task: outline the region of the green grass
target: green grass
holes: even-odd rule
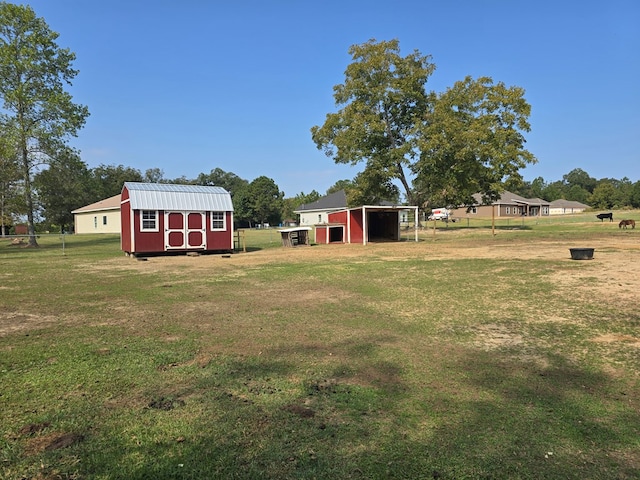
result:
[[[461,225],[423,231],[419,243],[336,247],[351,254],[336,259],[324,253],[335,246],[315,246],[283,255],[278,236],[269,231],[247,232],[249,252],[224,261],[220,256],[155,258],[142,262],[123,256],[116,236],[66,236],[63,253],[60,236],[41,236],[38,250],[0,244],[0,478],[150,479],[259,478],[502,479],[628,479],[640,477],[640,364],[637,353],[640,323],[635,301],[608,302],[559,285],[556,278],[584,271],[585,287],[594,286],[588,273],[595,263],[516,258],[432,258],[442,245],[462,249],[494,242],[542,249],[550,242],[579,242],[639,234],[584,218],[584,222],[538,222],[528,218],[524,226],[502,225],[494,241],[489,224]],[[599,343],[592,339],[605,334],[620,335],[637,342]]]

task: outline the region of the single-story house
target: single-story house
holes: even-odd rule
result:
[[[119,194],[77,209],[72,211],[74,218],[75,234],[102,233],[120,233],[120,205],[121,195]]]
[[[121,247],[126,254],[150,254],[166,252],[211,251],[233,252],[233,207],[230,194],[224,188],[211,186],[183,185],[125,182],[121,194]]]
[[[339,243],[360,243],[365,244],[378,241],[399,241],[402,216],[402,212],[414,210],[414,218],[418,218],[418,206],[400,206],[378,205],[376,206],[364,206],[353,208],[348,208],[327,213],[327,222],[315,224],[315,242],[320,244]],[[414,224],[415,240],[418,241],[418,233],[417,224]]]
[[[300,219],[298,224],[301,226],[312,226],[316,224],[325,223],[329,221],[328,217],[329,213],[346,209],[347,207],[347,200],[345,190],[340,190],[323,197],[316,201],[308,204],[303,204],[293,212],[298,215]]]
[[[490,218],[493,216],[497,217],[546,216],[550,215],[550,202],[537,198],[525,198],[508,191],[504,191],[498,200],[489,205],[482,204],[482,198],[480,194],[473,195],[475,202],[470,208],[464,207],[460,207],[451,209],[450,217],[457,218]]]
[[[572,201],[561,199],[550,202],[550,210],[549,208],[550,215],[558,215],[580,213],[584,212],[586,209],[590,208],[589,206],[577,201]]]

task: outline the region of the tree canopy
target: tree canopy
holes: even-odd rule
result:
[[[324,125],[311,127],[312,138],[316,145],[337,163],[365,164],[364,170],[355,178],[352,196],[360,200],[383,197],[391,200],[399,194],[395,182],[399,183],[408,202],[424,207],[433,201],[449,204],[469,202],[473,194],[480,193],[488,199],[495,198],[507,182],[516,183],[521,180],[518,170],[537,159],[524,148],[524,132],[529,131],[528,117],[531,108],[524,98],[524,90],[518,87],[508,87],[487,77],[477,79],[465,78],[440,95],[426,90],[426,83],[435,69],[430,57],[416,51],[402,58],[397,40],[379,42],[371,40],[361,45],[354,45],[348,50],[354,61],[346,68],[344,84],[334,86],[334,98],[339,111],[327,114]]]
[[[59,228],[61,232],[65,232],[67,227],[73,224],[73,216],[72,211],[93,202],[91,187],[91,175],[87,166],[80,158],[77,152],[68,149],[65,154],[59,155],[55,160],[51,161],[48,168],[38,173],[34,178],[34,185],[38,194],[38,201],[41,206],[41,213],[46,218],[50,228],[54,225]]]
[[[37,247],[34,222],[34,203],[32,187],[32,178],[38,167],[56,158],[65,148],[69,136],[75,136],[89,114],[87,107],[73,103],[71,95],[64,90],[78,73],[72,66],[75,56],[72,52],[57,45],[58,34],[52,31],[42,18],[38,18],[30,7],[1,2],[0,7],[0,96],[3,102],[3,109],[0,115],[0,131],[2,135],[15,140],[16,158],[24,195],[29,232],[29,245]]]

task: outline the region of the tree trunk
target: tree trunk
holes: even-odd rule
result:
[[[23,176],[25,192],[24,192],[27,211],[28,236],[29,234],[28,245],[30,247],[38,247],[38,245],[35,234],[34,209],[31,183],[28,153],[26,142],[25,140],[21,146],[22,152],[22,160]]]

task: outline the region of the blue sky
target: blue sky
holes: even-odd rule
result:
[[[325,114],[336,111],[332,87],[343,82],[351,45],[376,40],[398,39],[403,56],[415,50],[431,57],[437,68],[426,87],[439,93],[466,76],[491,76],[493,80],[523,87],[532,109],[527,147],[540,161],[522,172],[528,181],[540,176],[550,183],[577,167],[596,177],[640,179],[640,5],[636,0],[583,1],[575,0],[474,0],[427,1],[326,0],[321,2],[284,0],[263,1],[147,0],[35,0],[27,2],[60,36],[57,44],[76,53],[78,74],[70,90],[76,102],[87,105],[91,114],[84,129],[71,141],[91,168],[100,164],[162,169],[166,178],[193,177],[218,167],[250,181],[263,174],[273,179],[288,197],[315,189],[322,194],[339,179],[353,178],[360,168],[338,165],[315,148],[309,129],[324,122]]]

